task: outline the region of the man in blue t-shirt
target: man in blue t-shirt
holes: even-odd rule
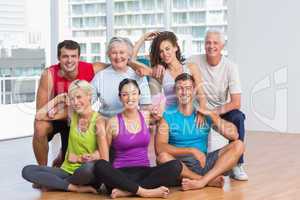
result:
[[[182,176],[183,176],[182,185],[182,190],[200,189],[206,186],[224,187],[224,179],[223,174],[231,170],[236,164],[244,151],[244,145],[242,141],[238,140],[238,134],[235,125],[222,119],[212,111],[203,109],[195,110],[193,104],[193,100],[195,96],[195,82],[193,77],[189,74],[183,73],[175,78],[175,89],[178,102],[178,106],[170,107],[164,112],[163,117],[160,121],[155,145],[158,163],[163,163],[173,159],[178,159],[182,161],[183,165],[183,169]],[[226,138],[233,142],[220,149],[213,152],[207,153],[208,135],[212,126],[215,129]],[[201,127],[197,127],[195,121],[197,111],[205,116],[205,123]]]

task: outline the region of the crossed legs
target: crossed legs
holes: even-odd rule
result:
[[[183,165],[182,175],[182,190],[200,189],[206,186],[223,187],[224,183],[224,179],[222,175],[223,173],[232,169],[236,164],[244,151],[244,144],[240,140],[236,140],[227,145],[221,149],[220,149],[218,158],[212,169],[211,169],[203,176],[199,175],[192,171],[185,165]],[[159,163],[163,163],[170,160],[176,159],[170,155],[166,153],[160,153],[157,158]]]

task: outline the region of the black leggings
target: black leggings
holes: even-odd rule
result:
[[[23,178],[32,183],[34,183],[49,189],[68,191],[69,184],[82,185],[92,185],[96,183],[95,177],[93,172],[94,170],[94,162],[91,162],[80,165],[82,166],[76,169],[73,175],[68,173],[60,168],[44,166],[34,165],[28,165],[23,168],[22,173]]]
[[[159,165],[155,167],[129,167],[116,169],[112,167],[110,163],[104,160],[100,160],[96,162],[94,170],[96,178],[98,183],[104,183],[110,192],[113,188],[117,188],[131,193],[136,194],[139,186],[148,189],[155,188],[161,186],[176,186],[180,185],[180,177],[182,169],[182,164],[177,160],[172,160],[166,163]]]

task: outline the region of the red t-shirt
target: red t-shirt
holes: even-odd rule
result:
[[[68,88],[70,84],[72,81],[60,76],[58,73],[60,69],[60,65],[58,62],[58,64],[50,66],[49,69],[50,72],[52,76],[53,82],[53,92],[54,96],[57,96],[58,94],[68,92]],[[80,61],[78,65],[78,74],[76,78],[77,79],[81,80],[85,80],[89,82],[92,80],[95,74],[94,73],[93,65],[90,63]]]

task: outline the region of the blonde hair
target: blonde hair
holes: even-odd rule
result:
[[[78,89],[82,89],[87,95],[91,95],[93,91],[93,87],[90,83],[85,80],[81,80],[77,79],[78,80],[74,80],[70,85],[68,89],[68,94],[70,95],[74,90]]]

